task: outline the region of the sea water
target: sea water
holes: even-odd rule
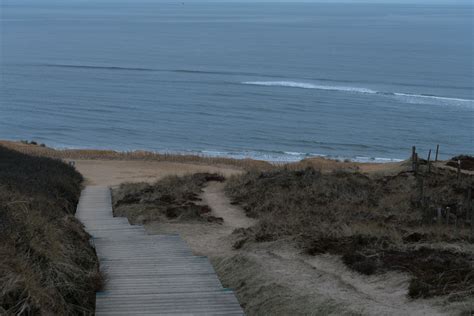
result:
[[[4,0],[1,5],[0,106],[0,139],[28,139],[56,147],[131,150],[139,149],[161,152],[195,153],[214,156],[247,157],[278,161],[291,161],[314,156],[322,156],[381,162],[407,158],[414,144],[423,157],[439,143],[442,158],[464,153],[473,154],[474,97],[473,92],[473,5],[455,5],[263,3],[128,1],[44,1]]]

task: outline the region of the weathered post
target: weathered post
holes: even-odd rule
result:
[[[473,204],[471,200],[470,202],[471,216],[471,238],[474,242],[474,202]]]
[[[438,143],[436,149],[435,162],[439,161],[438,160],[438,155],[439,149],[439,145]]]
[[[457,177],[458,181],[460,179],[461,169],[461,160],[458,160],[457,171]]]
[[[430,148],[428,155],[427,161],[428,167],[428,173],[430,173],[431,169],[431,165],[430,161],[431,155],[431,150]]]
[[[414,158],[415,158],[414,167],[414,171],[415,175],[417,174],[419,165],[419,161],[418,157],[419,158],[417,153],[415,153]]]
[[[470,213],[471,234],[471,238],[474,242],[474,204],[472,201],[472,193],[473,189],[472,188],[468,188],[468,201],[466,210],[468,215]]]
[[[466,202],[465,210],[466,212],[466,226],[468,222],[473,220],[471,216],[471,206],[472,192],[472,188],[469,188],[468,187],[466,197],[467,195]]]
[[[415,172],[416,170],[415,158],[416,152],[416,147],[414,146],[412,146],[412,158],[411,156],[412,164],[412,171]]]

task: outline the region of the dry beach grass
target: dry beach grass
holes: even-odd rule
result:
[[[211,181],[217,181],[221,182],[225,179],[221,174],[201,173],[197,173],[180,177],[176,176],[168,176],[157,182],[152,184],[144,183],[126,183],[121,185],[113,191],[113,204],[115,216],[127,217],[132,224],[141,224],[155,221],[156,222],[173,220],[182,221],[195,221],[203,220],[213,222],[218,222],[223,219],[209,215],[211,210],[208,206],[199,204],[200,200],[199,196],[205,184]]]
[[[95,291],[101,287],[102,279],[98,269],[98,262],[95,252],[89,243],[89,236],[83,229],[82,224],[74,218],[75,209],[81,190],[82,176],[71,167],[57,160],[28,156],[0,146],[0,315],[86,315],[94,313]]]
[[[403,172],[390,176],[370,176],[354,172],[336,172],[324,174],[311,168],[300,170],[283,169],[269,172],[252,172],[231,178],[225,190],[234,203],[242,205],[248,216],[259,218],[259,223],[252,228],[238,232],[241,236],[234,247],[241,247],[247,242],[262,242],[290,238],[295,239],[304,252],[312,255],[327,253],[340,255],[347,266],[363,274],[372,274],[389,270],[408,271],[414,275],[407,294],[413,298],[446,295],[453,297],[474,296],[474,277],[473,254],[436,247],[438,243],[453,244],[469,243],[471,231],[465,220],[470,217],[472,201],[466,201],[466,192],[474,187],[474,178],[465,175],[459,180],[448,171],[438,170],[416,176],[410,172]],[[437,219],[437,208],[444,210],[451,207],[451,213],[444,213]]]
[[[104,161],[108,163],[112,161],[132,163],[134,162],[143,163],[147,162],[154,163],[180,163],[190,165],[199,165],[210,167],[236,168],[240,170],[257,170],[261,171],[268,170],[278,170],[283,164],[287,168],[297,170],[310,167],[326,172],[337,170],[357,170],[363,172],[386,172],[387,170],[398,169],[400,165],[399,163],[388,163],[384,164],[376,163],[357,163],[346,161],[339,161],[322,158],[311,158],[298,162],[284,164],[280,163],[276,164],[264,161],[251,159],[236,159],[221,157],[212,157],[193,155],[157,153],[146,151],[138,151],[122,152],[110,150],[84,149],[56,149],[45,146],[23,142],[0,140],[0,145],[26,154],[68,160],[97,162]],[[136,163],[134,169],[140,166]],[[126,179],[121,181],[126,182]]]
[[[233,166],[245,169],[262,169],[271,168],[271,163],[249,159],[237,159],[218,157],[209,157],[193,155],[179,154],[174,154],[158,153],[146,151],[128,151],[121,152],[110,150],[82,149],[55,149],[48,147],[30,143],[10,141],[0,141],[0,145],[16,150],[23,153],[39,156],[68,160],[112,160],[135,161],[144,161],[165,162],[184,163],[210,165],[217,166],[222,165],[229,166]]]

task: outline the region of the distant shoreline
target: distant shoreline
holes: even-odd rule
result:
[[[33,155],[65,160],[92,161],[103,162],[112,161],[122,161],[150,163],[172,163],[198,165],[212,166],[231,167],[243,170],[271,170],[285,165],[292,169],[300,169],[308,167],[313,167],[323,171],[342,170],[356,170],[364,172],[382,171],[388,169],[397,168],[405,162],[400,161],[394,162],[379,163],[371,162],[357,162],[332,159],[325,157],[311,157],[297,161],[287,162],[276,162],[247,158],[237,159],[228,157],[216,156],[217,157],[193,154],[183,154],[161,153],[146,151],[118,151],[102,149],[55,149],[42,144],[38,144],[15,141],[0,140],[0,145],[24,153]]]
[[[47,145],[34,141],[0,140],[0,144],[10,147],[26,149],[25,145],[34,145],[45,149],[39,149],[39,152],[45,153],[53,150],[68,156],[86,155],[88,156],[93,155],[95,160],[97,156],[108,156],[112,155],[114,159],[121,157],[128,159],[156,156],[163,156],[168,157],[172,156],[181,157],[198,157],[203,159],[250,160],[259,161],[278,165],[292,163],[297,163],[309,159],[323,159],[340,162],[385,164],[386,163],[398,163],[404,161],[404,159],[394,158],[376,157],[362,156],[348,157],[340,155],[312,154],[307,153],[283,151],[244,151],[240,152],[234,151],[196,150],[157,151],[136,149],[128,150],[122,150],[102,148],[88,148],[52,146]]]

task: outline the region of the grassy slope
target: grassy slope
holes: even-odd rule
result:
[[[59,315],[92,313],[94,308],[94,291],[100,284],[97,258],[93,249],[88,242],[89,237],[84,231],[81,224],[74,217],[75,208],[81,191],[82,176],[71,167],[57,160],[29,156],[0,146],[0,314],[24,314],[43,315],[54,314]]]
[[[76,149],[67,149],[61,150],[32,144],[28,144],[17,142],[0,140],[0,145],[24,153],[32,155],[46,157],[62,159],[108,160],[150,161],[159,161],[181,163],[187,163],[211,165],[223,165],[246,169],[256,169],[254,168],[265,169],[272,168],[271,164],[267,162],[249,159],[236,159],[221,157],[207,157],[194,155],[157,153],[146,151],[139,151],[121,152],[110,150]]]
[[[259,224],[248,230],[241,232],[242,237],[234,246],[238,248],[249,242],[258,242],[289,238],[296,239],[304,251],[311,254],[328,253],[342,255],[343,261],[351,268],[362,273],[369,274],[393,269],[412,272],[413,277],[408,294],[412,297],[426,297],[448,294],[460,297],[474,295],[474,275],[472,255],[430,247],[439,242],[450,243],[467,241],[470,230],[463,225],[466,215],[464,207],[466,190],[473,187],[473,177],[463,176],[459,181],[449,172],[440,170],[415,177],[412,173],[404,172],[391,176],[370,177],[359,173],[341,171],[328,174],[321,173],[314,169],[292,170],[282,169],[269,172],[252,172],[232,178],[226,188],[227,193],[235,203],[242,205],[249,216],[259,218]],[[447,206],[451,207],[450,225],[438,225],[433,220],[439,206],[444,210]],[[420,200],[420,184],[423,180],[423,201]],[[443,213],[442,221],[446,222],[447,213]]]
[[[175,220],[179,221],[196,220],[218,221],[220,220],[209,215],[210,210],[208,206],[196,204],[199,200],[198,196],[202,191],[203,186],[209,181],[223,181],[224,177],[217,174],[201,173],[197,173],[192,175],[187,175],[182,177],[174,176],[167,177],[153,184],[141,183],[126,183],[113,190],[113,198],[114,214],[117,216],[124,216],[128,218],[131,223],[142,223],[154,221],[160,221]]]

